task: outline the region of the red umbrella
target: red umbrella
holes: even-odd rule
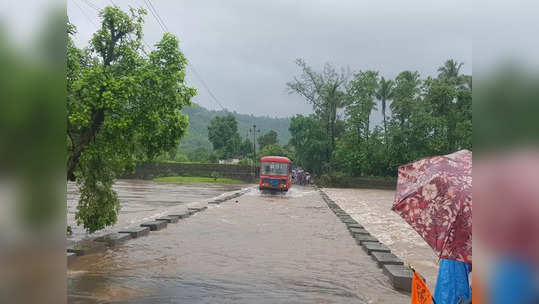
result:
[[[392,209],[405,219],[423,238],[441,258],[456,260],[471,263],[472,259],[472,151],[462,150],[451,154],[427,158],[399,167],[398,172],[398,181],[394,204]]]

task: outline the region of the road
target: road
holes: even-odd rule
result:
[[[147,236],[129,241],[120,247],[103,253],[79,257],[68,269],[68,298],[70,303],[328,303],[409,303],[409,295],[394,291],[387,278],[371,259],[355,242],[344,226],[327,207],[317,191],[311,188],[295,187],[286,195],[265,195],[254,189],[237,199],[215,206],[211,205],[207,210]]]

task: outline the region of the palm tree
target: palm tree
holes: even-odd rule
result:
[[[392,99],[393,95],[393,91],[394,83],[391,79],[386,80],[383,76],[379,82],[379,86],[376,93],[376,98],[381,101],[383,118],[384,132],[385,136],[387,137],[386,114],[386,102]]]
[[[438,73],[439,71],[438,77],[447,79],[448,80],[452,82],[456,85],[461,84],[462,80],[460,76],[460,69],[462,68],[463,64],[464,63],[460,62],[450,59],[446,61],[442,67],[438,68]]]

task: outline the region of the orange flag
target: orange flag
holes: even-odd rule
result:
[[[432,304],[433,300],[432,301],[432,296],[427,286],[420,276],[415,272],[414,271],[412,281],[411,300],[411,304]]]

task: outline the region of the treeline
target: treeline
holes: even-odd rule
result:
[[[241,164],[251,164],[255,154],[255,145],[251,139],[256,137],[256,157],[271,155],[290,155],[291,153],[287,147],[279,144],[279,135],[275,130],[270,130],[263,134],[260,134],[259,130],[251,130],[246,137],[242,138],[239,133],[237,119],[231,114],[214,117],[210,122],[208,128],[208,138],[212,145],[213,149],[209,154],[207,162],[215,162],[219,159],[241,159]],[[252,132],[257,132],[253,136]]]
[[[218,116],[224,116],[231,114],[236,119],[238,131],[241,137],[250,137],[248,131],[252,126],[254,122],[263,134],[271,130],[276,131],[279,135],[279,139],[281,143],[287,143],[291,139],[288,131],[290,118],[281,118],[265,116],[257,116],[237,113],[233,111],[221,110],[209,110],[198,104],[194,103],[191,107],[186,107],[181,111],[189,117],[189,121],[188,134],[181,140],[178,152],[186,155],[198,148],[204,148],[211,151],[212,146],[208,139],[208,130],[209,122],[214,118]]]
[[[461,74],[462,63],[450,59],[438,68],[438,76],[422,78],[417,71],[403,71],[394,79],[385,79],[376,71],[360,71],[351,75],[345,69],[339,70],[327,63],[322,71],[316,71],[299,58],[297,64],[301,71],[300,75],[287,84],[289,91],[301,95],[313,106],[314,114],[308,116],[298,115],[292,118],[290,126],[291,139],[289,144],[295,149],[295,163],[316,174],[345,174],[351,176],[395,176],[398,166],[423,157],[450,153],[463,148],[472,149],[472,76]],[[383,117],[383,124],[375,126],[371,125],[371,114],[380,107]]]

